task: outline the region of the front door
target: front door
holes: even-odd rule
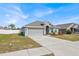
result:
[[[46,34],[50,33],[49,32],[49,26],[46,26]]]

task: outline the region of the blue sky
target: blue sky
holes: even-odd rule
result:
[[[5,3],[7,4],[0,4],[0,25],[5,26],[9,25],[10,24],[14,24],[18,27],[21,27],[27,24],[37,20],[48,21],[55,25],[55,24],[70,23],[72,22],[77,23],[79,24],[79,4],[75,3],[70,4],[66,3],[38,3],[40,4],[36,3],[35,4],[33,3],[28,3],[30,4],[24,3],[12,4],[8,3],[10,4]]]

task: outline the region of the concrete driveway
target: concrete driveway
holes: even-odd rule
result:
[[[73,42],[60,39],[49,36],[50,35],[44,36],[38,36],[40,35],[34,36],[35,35],[29,37],[33,38],[32,39],[41,45],[46,49],[47,49],[51,52],[54,53],[55,56],[79,56],[79,46],[78,46],[75,44]],[[78,43],[77,42],[77,44],[78,44]]]

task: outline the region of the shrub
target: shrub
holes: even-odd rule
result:
[[[51,35],[56,35],[55,32],[50,32],[52,33],[48,33]]]
[[[72,34],[71,30],[66,30],[66,34]]]
[[[24,32],[20,32],[19,35],[24,36],[25,35]]]
[[[55,32],[53,32],[53,35],[55,35]]]

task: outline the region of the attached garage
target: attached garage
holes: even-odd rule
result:
[[[28,30],[28,34],[29,36],[38,35],[43,35],[44,33],[44,29],[36,28],[29,28]]]

